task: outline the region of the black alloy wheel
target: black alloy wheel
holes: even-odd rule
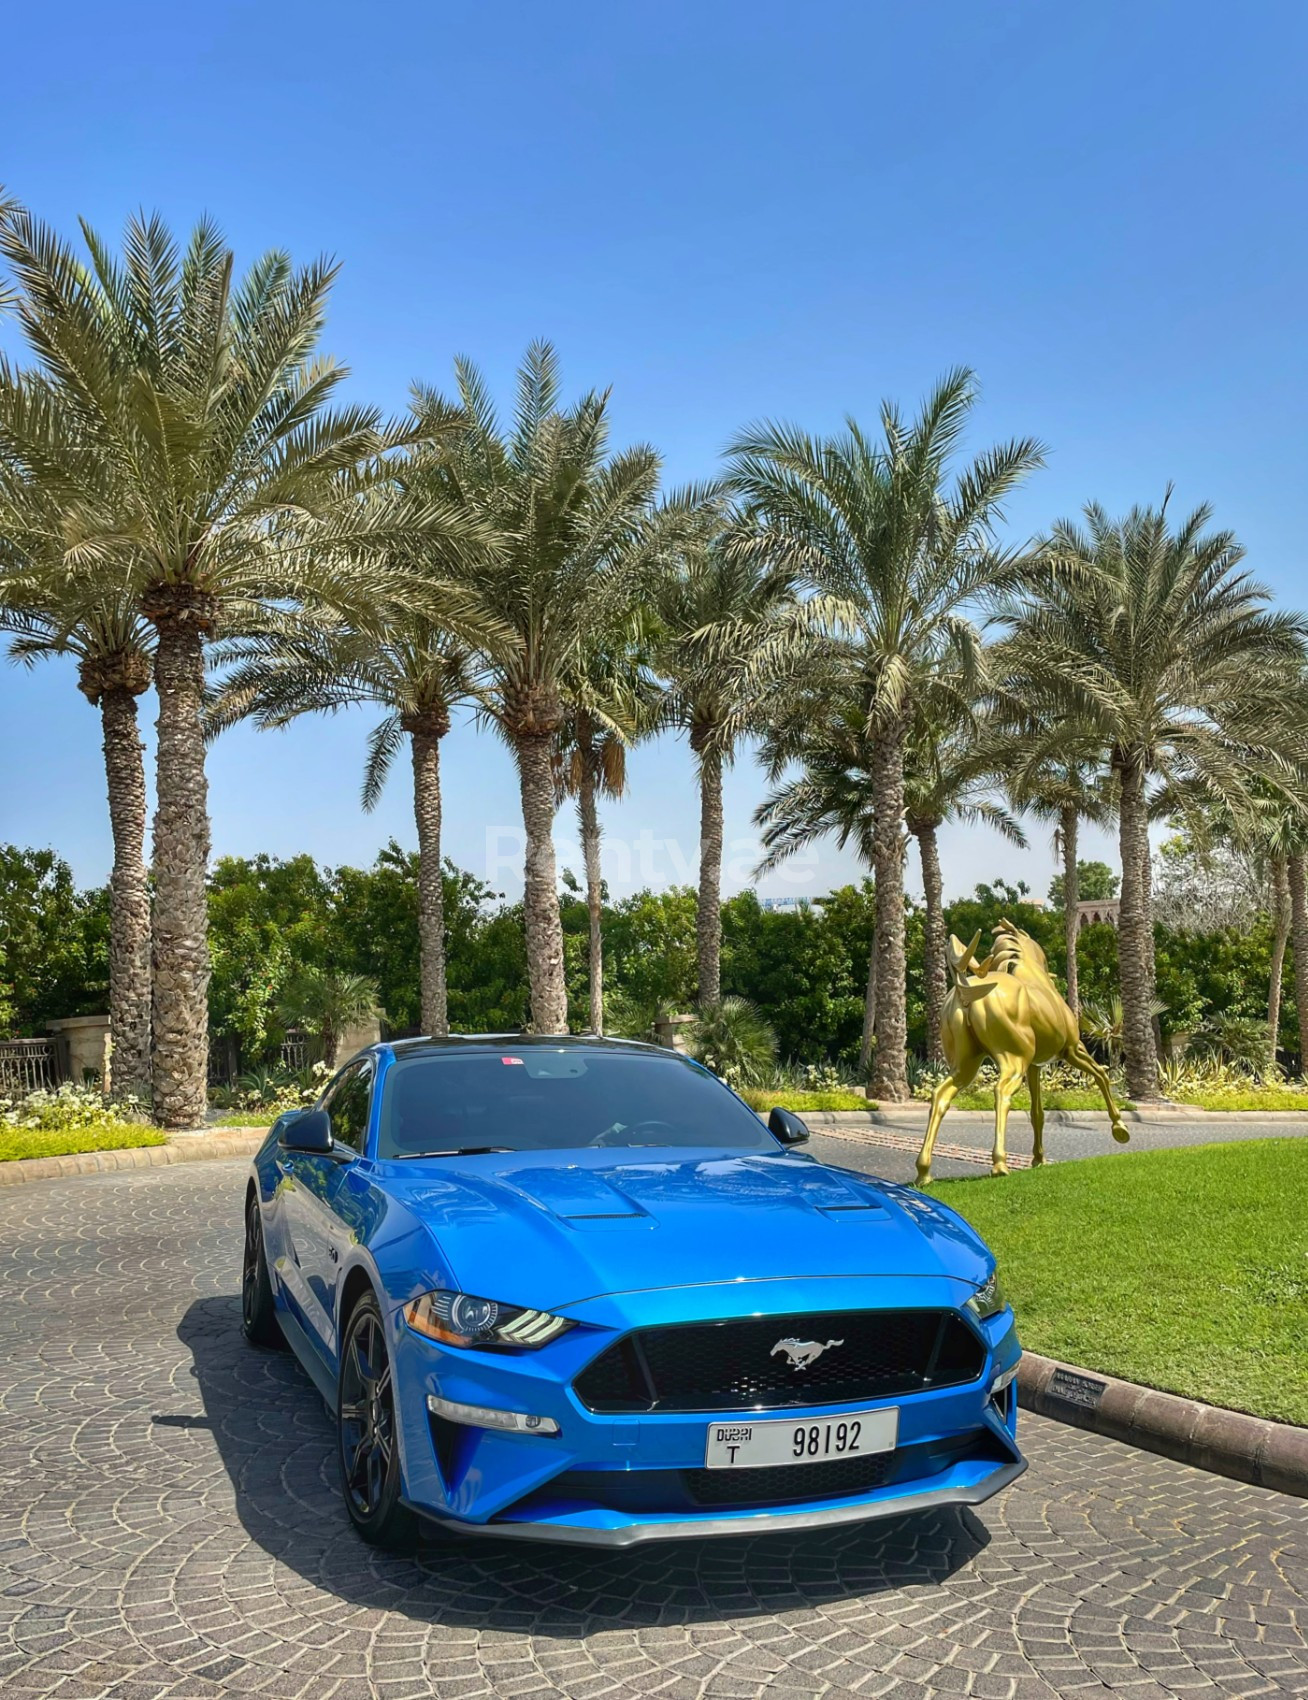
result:
[[[282,1347],[285,1343],[277,1317],[266,1259],[259,1206],[256,1195],[251,1191],[246,1205],[245,1232],[242,1268],[242,1329],[247,1340],[261,1347]]]
[[[409,1544],[416,1531],[416,1518],[400,1501],[400,1473],[394,1381],[385,1339],[383,1319],[372,1293],[362,1296],[350,1316],[342,1342],[338,1394],[338,1447],[343,1493],[352,1522],[367,1542],[392,1549]]]

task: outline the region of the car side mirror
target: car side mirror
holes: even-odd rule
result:
[[[330,1118],[326,1110],[309,1109],[290,1119],[280,1132],[279,1142],[285,1149],[310,1154],[328,1155],[333,1149],[333,1140]]]
[[[802,1119],[790,1110],[777,1106],[771,1110],[768,1121],[768,1129],[782,1144],[793,1145],[807,1141],[810,1137],[810,1131]]]

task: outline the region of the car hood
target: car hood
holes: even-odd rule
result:
[[[637,1151],[528,1152],[386,1164],[385,1190],[430,1243],[425,1257],[409,1233],[405,1286],[414,1291],[424,1279],[455,1282],[464,1291],[541,1308],[557,1308],[607,1294],[742,1280],[860,1275],[955,1276],[979,1284],[992,1261],[978,1237],[960,1217],[911,1190],[819,1164],[807,1155],[649,1149]]]

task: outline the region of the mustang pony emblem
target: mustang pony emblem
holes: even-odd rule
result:
[[[824,1343],[815,1341],[803,1341],[790,1337],[778,1341],[771,1350],[770,1357],[784,1351],[792,1371],[809,1367],[826,1350],[843,1345],[843,1340],[829,1340]]]

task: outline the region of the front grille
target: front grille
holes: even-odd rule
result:
[[[665,1326],[637,1331],[612,1345],[574,1380],[574,1389],[585,1406],[598,1414],[782,1409],[895,1397],[933,1387],[959,1385],[978,1378],[984,1366],[984,1347],[960,1316],[942,1309],[808,1314]],[[776,1347],[785,1339],[820,1344],[824,1349],[806,1366],[792,1369],[788,1353]]]
[[[681,1473],[688,1492],[698,1506],[774,1505],[792,1501],[822,1500],[870,1491],[885,1484],[897,1465],[894,1452],[801,1465],[734,1470],[689,1469]]]

